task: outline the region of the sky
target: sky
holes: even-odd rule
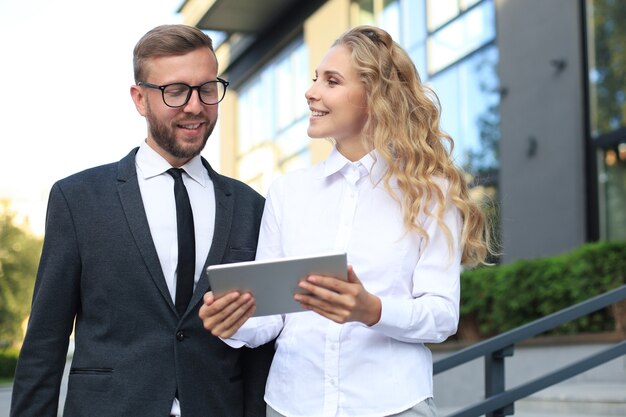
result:
[[[37,234],[43,234],[47,199],[50,188],[56,180],[87,168],[119,160],[146,137],[145,120],[137,113],[130,96],[130,86],[133,82],[132,67],[132,49],[141,36],[156,25],[168,23],[182,23],[182,17],[176,13],[183,0],[112,0],[97,2],[78,0],[0,0],[0,122],[0,199],[9,199],[11,209],[17,213],[19,219],[27,218],[30,229]]]

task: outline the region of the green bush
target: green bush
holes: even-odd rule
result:
[[[463,272],[461,278],[461,316],[457,338],[463,340],[473,340],[490,337],[512,329],[603,293],[626,283],[626,242],[597,242],[587,244],[577,249],[559,256],[513,262],[505,265],[485,266]],[[624,330],[624,302],[565,324],[553,330],[549,334],[565,334]]]
[[[21,342],[23,335],[22,324],[29,314],[34,282],[42,246],[42,239],[31,232],[25,223],[19,223],[17,213],[12,210],[7,200],[0,200],[0,351],[7,346],[14,346]]]
[[[6,349],[0,351],[0,378],[5,378],[9,379],[13,378],[15,372],[19,351],[18,349]]]

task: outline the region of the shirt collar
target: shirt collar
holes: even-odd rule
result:
[[[136,155],[136,163],[139,169],[140,174],[145,179],[149,179],[165,173],[169,169],[173,167],[143,140]],[[202,162],[200,155],[197,155],[181,167],[191,178],[202,186],[206,188],[208,174]]]
[[[369,174],[376,183],[381,180],[387,168],[387,164],[378,152],[374,150],[367,154],[358,161],[356,162],[352,162],[340,153],[335,146],[326,160],[320,173],[320,178],[328,177],[336,173],[349,168],[352,165],[356,165],[363,174]]]

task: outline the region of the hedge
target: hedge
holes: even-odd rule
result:
[[[6,378],[11,379],[14,375],[17,363],[18,356],[20,351],[16,349],[7,348],[9,349],[0,350],[0,378]]]
[[[486,266],[464,271],[461,276],[461,298],[459,331],[456,338],[462,340],[475,340],[494,336],[563,309],[620,286],[626,284],[626,242],[597,242],[586,244],[570,252],[557,256],[519,261],[504,265]],[[558,327],[549,334],[591,333],[617,331],[626,332],[626,301],[614,305]]]

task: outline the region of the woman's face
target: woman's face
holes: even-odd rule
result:
[[[341,44],[330,49],[316,70],[313,84],[305,94],[311,112],[307,133],[312,138],[334,138],[339,146],[347,147],[352,144],[360,146],[360,136],[364,125],[367,120],[366,91],[352,63],[349,49]]]

